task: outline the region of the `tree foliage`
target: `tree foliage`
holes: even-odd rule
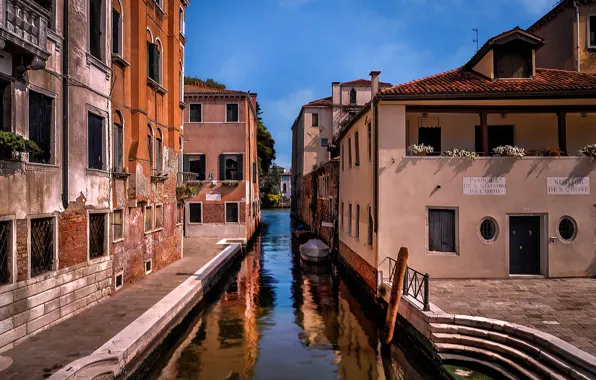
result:
[[[266,176],[273,161],[276,157],[275,145],[275,141],[265,125],[262,123],[262,111],[258,102],[257,103],[256,107],[257,119],[257,151],[259,167],[259,173],[261,177]]]
[[[225,84],[220,83],[210,78],[203,80],[197,77],[193,77],[185,76],[184,80],[184,84],[187,85],[198,85],[205,86],[211,88],[222,89],[226,89],[226,88]]]
[[[278,203],[281,198],[281,175],[283,172],[283,168],[273,165],[270,168],[267,174],[262,178],[260,190],[261,198],[264,207],[270,207],[275,205],[275,203]],[[279,196],[277,197],[273,197],[270,195]],[[274,203],[273,200],[278,200]]]

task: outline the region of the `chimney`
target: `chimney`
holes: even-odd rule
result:
[[[252,102],[253,107],[257,108],[256,107],[257,97],[257,93],[249,93],[251,104]]]
[[[332,82],[332,104],[335,105],[339,105],[340,103],[341,90],[340,89],[340,82]]]
[[[373,71],[375,70],[371,71],[369,75],[371,76],[371,101],[378,94],[379,90],[379,76],[381,72],[382,71]]]

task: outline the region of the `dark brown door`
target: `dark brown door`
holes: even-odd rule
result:
[[[536,216],[517,216],[515,217],[510,217],[510,274],[540,274],[540,217]]]

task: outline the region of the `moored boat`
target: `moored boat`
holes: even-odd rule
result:
[[[329,253],[329,247],[325,243],[318,239],[312,239],[304,244],[300,245],[300,254],[302,259],[308,261],[319,262],[324,260],[328,257]]]

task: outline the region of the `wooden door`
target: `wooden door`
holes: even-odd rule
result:
[[[510,274],[524,274],[531,275],[540,274],[540,217],[536,216],[518,216],[510,218],[509,228],[510,240]]]

